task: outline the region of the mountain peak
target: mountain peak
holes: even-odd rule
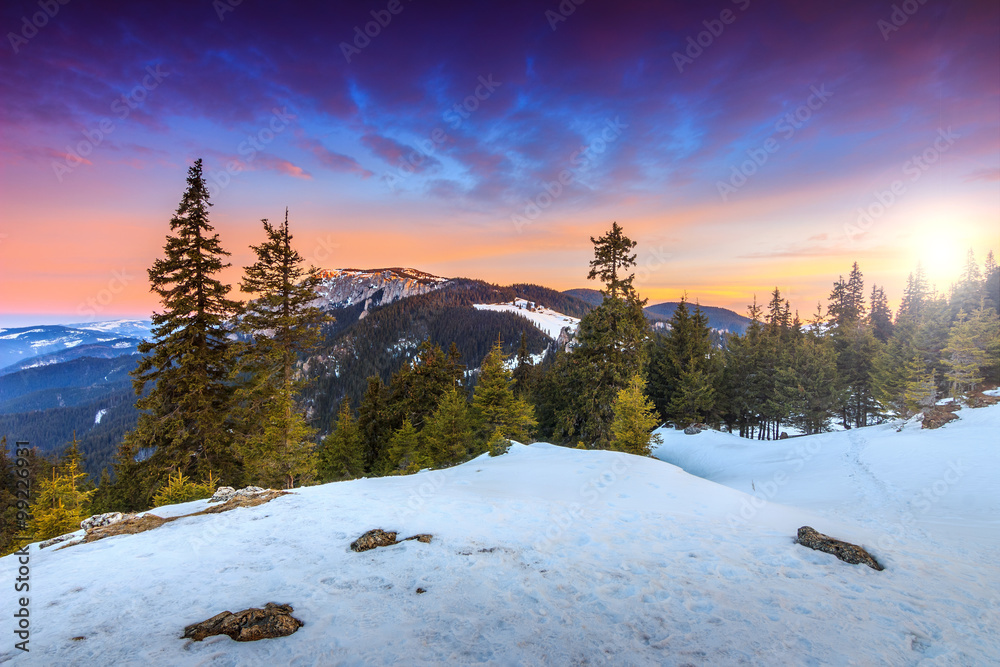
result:
[[[317,290],[318,297],[315,305],[329,309],[351,307],[363,302],[364,307],[360,317],[364,317],[371,308],[391,303],[408,297],[433,291],[447,285],[449,279],[411,268],[397,267],[368,269],[344,268],[322,270],[318,273],[322,281]]]

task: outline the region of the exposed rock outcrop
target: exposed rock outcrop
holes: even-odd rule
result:
[[[950,422],[959,418],[956,413],[961,407],[957,402],[953,402],[943,405],[936,405],[924,409],[921,424],[921,428],[926,429],[933,429],[938,428]]]
[[[96,528],[112,525],[121,521],[127,517],[120,512],[112,512],[92,516],[85,519],[81,522],[81,528],[88,532]]]
[[[356,552],[362,552],[379,547],[392,545],[397,543],[396,536],[397,532],[387,532],[381,529],[375,529],[366,532],[356,540],[350,544],[350,548]]]
[[[851,564],[863,564],[880,572],[884,569],[866,550],[859,546],[833,538],[823,534],[808,526],[802,526],[797,533],[797,543],[812,549],[835,555],[838,559]]]
[[[236,641],[250,641],[287,636],[297,631],[304,623],[291,615],[293,608],[289,605],[267,603],[264,608],[250,608],[234,614],[228,611],[223,612],[204,621],[186,627],[182,638],[200,641],[208,637],[218,635],[226,635]]]
[[[235,497],[252,497],[266,493],[270,490],[254,486],[250,486],[237,490],[232,487],[226,486],[218,488],[213,495],[208,501],[209,503],[220,502],[225,502]]]
[[[356,552],[361,552],[380,547],[393,545],[403,541],[415,540],[424,543],[430,543],[432,540],[432,535],[428,534],[419,534],[400,540],[396,540],[397,532],[388,532],[381,529],[373,529],[365,533],[352,543],[349,547]]]
[[[363,317],[372,308],[391,303],[412,296],[427,293],[447,285],[448,279],[410,268],[394,267],[390,268],[362,270],[354,269],[339,269],[320,272],[321,283],[317,289],[318,298],[311,305],[324,308],[339,308],[364,303]]]
[[[708,428],[706,424],[702,423],[693,423],[684,428],[684,434],[689,435],[695,435],[700,433]]]

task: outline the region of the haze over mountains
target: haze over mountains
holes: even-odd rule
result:
[[[311,415],[321,429],[344,395],[357,402],[369,376],[378,375],[386,379],[413,356],[422,341],[429,340],[446,348],[455,343],[467,368],[476,369],[498,335],[503,338],[507,355],[514,355],[523,333],[530,354],[541,360],[561,333],[555,323],[570,324],[602,301],[598,290],[582,289],[560,292],[536,285],[499,286],[472,279],[439,277],[413,268],[393,267],[372,269],[335,269],[322,271],[316,304],[328,310],[336,320],[325,328],[325,344],[303,367],[311,383],[304,396],[311,406]],[[122,435],[134,425],[137,415],[133,405],[135,399],[129,374],[138,362],[137,344],[150,336],[150,321],[138,319],[0,329],[0,433],[10,441],[29,440],[43,451],[60,451],[75,432],[80,441],[88,473],[95,476],[111,461]],[[703,306],[713,329],[742,333],[748,320],[726,309]],[[672,302],[646,307],[647,316],[654,321],[668,319],[677,303]],[[509,304],[503,307],[475,308],[491,304]]]

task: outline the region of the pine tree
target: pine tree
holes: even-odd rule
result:
[[[957,322],[951,328],[947,346],[943,351],[945,358],[944,362],[948,369],[944,377],[950,383],[951,397],[959,397],[973,390],[984,378],[980,369],[986,362],[986,354],[977,343],[975,322],[968,319],[964,311],[959,311]]]
[[[370,376],[359,406],[358,426],[365,458],[365,472],[376,473],[382,469],[388,451],[389,441],[393,433],[390,422],[388,399],[388,389],[379,376]]]
[[[188,170],[187,189],[169,227],[174,235],[166,237],[165,258],[157,259],[148,272],[152,291],[159,295],[164,311],[152,314],[153,340],[138,345],[143,356],[133,374],[133,383],[138,399],[136,405],[142,411],[136,429],[127,435],[123,447],[127,457],[144,448],[156,448],[145,468],[151,478],[141,485],[144,492],[163,483],[172,471],[179,470],[200,481],[213,469],[226,483],[235,483],[240,473],[226,417],[230,406],[227,360],[229,344],[227,324],[238,305],[227,297],[230,289],[214,276],[230,265],[222,262],[229,253],[223,250],[208,220],[209,196],[200,159]]]
[[[618,392],[614,405],[614,417],[611,427],[612,439],[610,448],[623,452],[650,457],[652,444],[659,444],[662,440],[660,436],[652,433],[658,424],[653,404],[645,395],[645,381],[638,372],[632,377],[628,386]]]
[[[318,472],[320,480],[324,482],[358,478],[364,473],[364,456],[359,429],[353,415],[349,399],[345,397],[341,405],[334,430],[323,441],[319,454]]]
[[[937,388],[933,371],[929,369],[918,353],[911,358],[906,367],[907,375],[906,388],[904,394],[905,405],[907,412],[906,416],[912,415],[926,408],[934,405],[937,399]]]
[[[258,260],[246,269],[240,290],[254,297],[243,310],[238,329],[248,341],[234,346],[232,355],[237,359],[232,377],[236,383],[235,401],[239,438],[237,448],[243,459],[248,479],[262,485],[292,488],[296,480],[307,481],[315,474],[312,439],[316,433],[296,404],[303,382],[296,377],[296,359],[312,352],[318,346],[320,327],[330,319],[321,309],[312,306],[320,279],[315,268],[303,269],[301,255],[292,249],[287,210],[284,222],[276,227],[262,219],[267,241],[259,246],[251,246]]]
[[[635,264],[636,253],[629,254],[638,244],[625,236],[622,228],[614,221],[612,228],[604,235],[597,239],[591,236],[590,241],[594,244],[594,258],[590,263],[591,269],[588,275],[588,279],[599,279],[606,285],[606,290],[601,292],[612,299],[617,299],[621,295],[627,295],[633,292],[632,284],[634,276],[630,274],[625,278],[622,273]]]
[[[7,437],[3,435],[0,439],[0,556],[4,556],[18,549],[22,544],[17,540],[17,536],[22,533],[21,526],[28,509],[28,502],[23,498],[18,498],[18,477],[14,462],[8,453]],[[19,520],[18,511],[22,512]]]
[[[473,452],[473,431],[467,399],[454,388],[449,390],[443,395],[436,411],[426,422],[421,432],[424,450],[435,466],[439,467],[451,465],[463,461]]]
[[[81,521],[89,515],[89,500],[94,491],[84,490],[86,474],[81,469],[81,461],[74,436],[74,441],[58,465],[51,470],[50,476],[40,481],[37,498],[31,509],[32,518],[30,523],[34,541],[40,541],[79,530]]]
[[[929,291],[925,273],[919,262],[914,273],[909,274],[904,290],[904,294],[897,315],[897,324],[903,319],[909,318],[917,322],[923,312],[925,303],[929,295]]]
[[[517,356],[517,363],[513,372],[512,377],[513,382],[512,387],[515,396],[518,398],[526,399],[534,389],[534,368],[532,360],[528,350],[525,333],[521,331],[520,340]]]
[[[411,474],[432,466],[432,462],[421,447],[420,435],[410,420],[406,419],[401,427],[392,435],[387,452],[387,473],[398,472],[402,474]]]
[[[705,421],[715,405],[715,389],[709,376],[699,369],[682,371],[669,407],[671,419],[678,428]]]
[[[512,373],[505,367],[502,343],[499,339],[482,363],[478,382],[474,390],[473,403],[474,416],[479,425],[480,437],[484,443],[494,433],[499,430],[504,437],[524,442],[528,440],[530,431],[537,425],[532,408],[526,401],[515,397],[512,388]]]
[[[883,288],[874,284],[871,296],[871,308],[868,319],[868,325],[872,330],[873,334],[881,343],[887,343],[893,331],[892,313],[889,308],[887,298]]]
[[[391,380],[388,403],[390,412],[389,423],[394,430],[399,428],[406,419],[410,419],[418,430],[422,429],[424,422],[436,409],[443,395],[452,389],[459,387],[464,373],[464,368],[459,362],[457,349],[453,349],[446,355],[441,347],[425,340],[418,349],[416,358],[397,372]]]

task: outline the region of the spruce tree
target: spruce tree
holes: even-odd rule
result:
[[[473,453],[473,426],[470,418],[468,403],[464,395],[453,387],[443,395],[435,413],[428,418],[421,432],[424,451],[436,467],[449,466],[463,461]]]
[[[892,315],[884,289],[874,284],[871,296],[871,309],[868,318],[868,324],[872,331],[874,336],[882,343],[887,343],[892,334],[893,326]]]
[[[657,420],[653,404],[645,395],[645,379],[638,373],[631,378],[629,385],[618,392],[614,405],[614,417],[611,427],[612,439],[610,448],[623,452],[650,457],[652,445],[663,441],[659,435],[652,432],[657,426]]]
[[[636,254],[631,253],[637,243],[624,235],[623,230],[617,223],[613,222],[612,228],[605,234],[597,239],[591,236],[590,241],[594,244],[594,258],[590,263],[591,269],[588,275],[588,279],[600,279],[605,285],[607,289],[602,292],[612,299],[616,299],[623,295],[627,295],[633,292],[632,283],[634,278],[632,274],[623,274],[627,269],[635,265]]]
[[[933,371],[929,369],[918,353],[911,358],[906,367],[907,378],[904,396],[907,417],[935,404],[937,397],[937,387]]]
[[[944,362],[948,369],[944,377],[950,383],[951,397],[958,397],[968,393],[985,379],[980,368],[986,364],[986,354],[977,343],[975,322],[968,319],[963,311],[959,311],[958,317],[949,334],[947,347],[943,351],[945,358]]]
[[[225,483],[239,483],[240,472],[227,419],[232,400],[228,382],[228,323],[239,305],[228,298],[230,288],[215,277],[229,265],[222,260],[230,254],[223,250],[209,222],[209,194],[200,159],[188,170],[187,189],[170,224],[172,235],[167,236],[163,258],[156,260],[148,272],[152,291],[159,296],[163,310],[152,315],[152,339],[137,346],[143,356],[133,374],[133,384],[138,398],[136,406],[141,411],[136,429],[127,434],[122,448],[126,459],[132,460],[141,449],[154,448],[148,464],[141,466],[149,477],[131,488],[130,495],[145,494],[148,503],[150,491],[164,482],[172,471],[182,471],[197,480],[203,480],[211,470]]]
[[[18,517],[18,511],[27,512],[28,504],[22,496],[19,503],[17,483],[18,479],[14,461],[8,454],[7,438],[4,436],[0,438],[0,556],[7,555],[21,546],[15,539],[21,532],[21,522]],[[21,519],[26,515],[22,514]]]
[[[89,515],[89,501],[94,491],[85,489],[85,474],[80,467],[81,462],[74,435],[74,441],[58,465],[51,469],[50,476],[40,481],[36,500],[31,509],[32,518],[30,523],[34,541],[40,541],[79,530],[81,521]]]
[[[319,454],[318,472],[320,480],[324,482],[352,479],[362,476],[364,472],[364,456],[359,429],[353,415],[349,399],[345,397],[341,404],[334,430],[324,439]]]
[[[331,319],[320,309],[311,305],[317,297],[316,290],[320,280],[315,268],[303,269],[301,256],[292,246],[287,209],[284,222],[276,226],[261,220],[267,240],[259,246],[250,246],[258,258],[254,264],[245,268],[245,276],[240,286],[242,291],[253,296],[241,314],[239,328],[246,340],[232,347],[236,361],[233,377],[236,387],[234,404],[239,438],[236,446],[243,459],[247,479],[266,486],[292,488],[297,478],[301,484],[315,475],[312,438],[316,435],[296,401],[303,385],[296,368],[297,358],[311,353],[319,343],[321,326]]]
[[[415,428],[410,420],[406,419],[401,427],[394,432],[390,440],[386,457],[386,473],[413,474],[434,464],[422,449],[419,432]]]
[[[389,441],[393,434],[390,422],[388,399],[388,389],[379,376],[370,376],[359,406],[358,424],[365,460],[365,472],[378,473],[383,466],[389,446]]]
[[[473,402],[473,412],[478,423],[479,437],[484,443],[498,430],[504,437],[522,442],[527,442],[531,430],[537,423],[533,414],[533,409],[526,401],[515,397],[512,388],[512,372],[505,367],[502,341],[498,340],[482,363],[478,381],[474,391]]]
[[[521,398],[527,398],[534,389],[534,366],[528,350],[525,333],[521,331],[520,340],[517,356],[517,362],[512,375],[512,389],[516,397]]]

